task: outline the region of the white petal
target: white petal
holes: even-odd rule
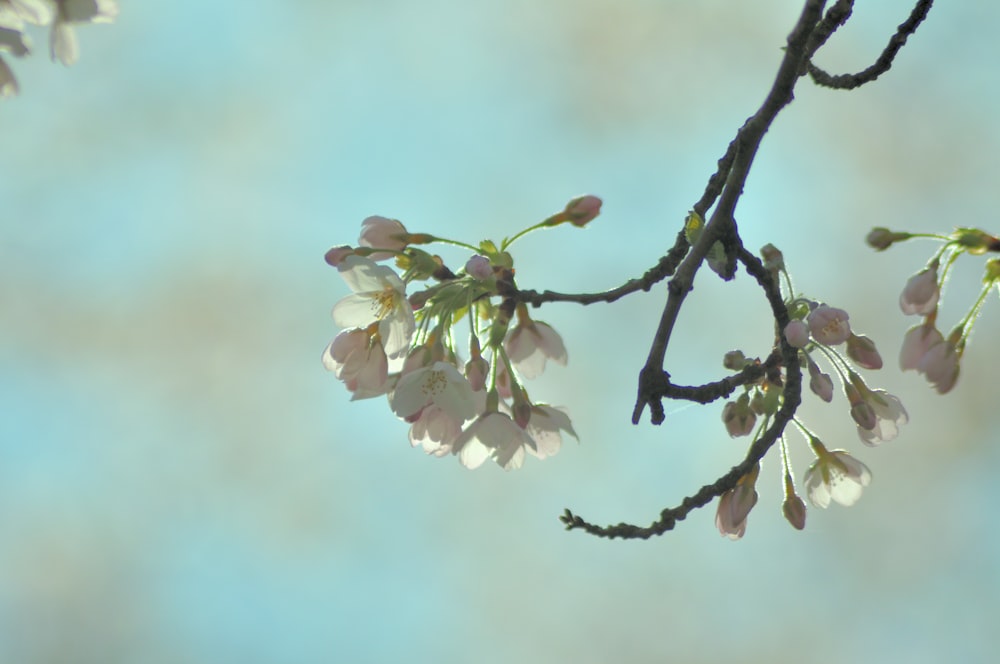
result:
[[[383,291],[387,285],[400,292],[404,292],[405,288],[398,275],[390,267],[378,265],[366,257],[351,255],[343,259],[337,269],[353,292],[364,292]]]
[[[458,453],[459,459],[463,466],[469,469],[474,469],[479,467],[490,455],[490,450],[483,445],[477,440],[471,440],[462,446]]]
[[[346,328],[355,327],[364,328],[377,320],[378,309],[377,302],[370,297],[360,294],[351,294],[336,303],[332,311],[332,318],[338,326]]]
[[[418,412],[430,402],[430,397],[423,391],[423,384],[430,371],[430,367],[418,369],[402,376],[397,384],[389,406],[397,416],[404,419]]]
[[[545,323],[536,321],[535,326],[536,330],[540,337],[540,341],[539,345],[543,351],[550,359],[558,364],[563,365],[567,365],[568,355],[561,337],[552,327]]]
[[[50,34],[50,54],[53,61],[57,60],[68,67],[72,65],[78,60],[79,54],[79,49],[74,29],[69,24],[64,21],[57,20],[52,26]]]

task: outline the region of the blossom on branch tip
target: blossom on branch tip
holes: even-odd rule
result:
[[[342,245],[340,246],[331,248],[326,253],[324,257],[325,262],[333,267],[338,267],[345,257],[355,254],[354,248],[346,245]]]
[[[899,298],[900,308],[905,315],[927,315],[936,309],[940,294],[940,288],[938,283],[937,266],[936,260],[932,265],[909,278]]]
[[[821,304],[811,311],[807,318],[810,331],[814,340],[824,345],[831,346],[845,342],[849,337],[851,333],[849,322],[849,316],[846,311]]]
[[[806,514],[806,507],[803,500],[796,494],[792,478],[790,474],[786,474],[784,481],[785,496],[782,507],[783,513],[786,519],[792,526],[798,530],[803,530],[805,526]]]
[[[590,195],[584,195],[571,200],[566,206],[563,212],[567,220],[574,225],[582,227],[591,221],[599,215],[602,205],[602,200],[596,196]]]
[[[818,457],[805,473],[804,483],[808,499],[815,507],[827,508],[832,500],[844,506],[851,506],[860,498],[864,487],[869,486],[871,479],[871,473],[867,466],[853,457],[843,450],[828,451],[817,439],[811,443]]]
[[[338,266],[338,270],[354,293],[342,299],[333,307],[333,320],[341,327],[366,327],[376,321],[387,355],[391,358],[399,357],[406,353],[415,329],[415,321],[413,311],[405,293],[405,285],[396,273],[389,267],[377,265],[368,258],[352,255],[344,258]]]

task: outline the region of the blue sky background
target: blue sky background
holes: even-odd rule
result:
[[[830,446],[850,449],[872,468],[875,480],[855,507],[811,511],[805,532],[794,532],[781,517],[778,459],[765,464],[746,539],[735,544],[718,536],[712,508],[696,512],[675,532],[648,542],[609,542],[562,530],[556,518],[565,506],[597,522],[648,521],[741,458],[745,441],[729,439],[719,420],[720,408],[669,404],[663,426],[629,425],[635,382],[664,299],[663,286],[610,306],[547,305],[538,315],[563,333],[571,361],[540,378],[531,393],[569,408],[582,443],[509,474],[491,465],[472,472],[409,448],[405,428],[379,399],[356,403],[318,361],[335,332],[328,310],[348,289],[321,257],[329,246],[355,242],[361,220],[372,213],[398,217],[410,228],[473,242],[510,235],[584,192],[602,196],[605,212],[586,229],[560,228],[519,241],[515,255],[521,286],[580,292],[614,287],[649,268],[668,246],[739,124],[760,105],[801,3],[636,1],[326,2],[123,3],[118,23],[80,29],[81,61],[70,70],[48,62],[42,33],[34,57],[13,63],[23,95],[0,106],[0,404],[0,662],[169,663],[746,661],[751,662],[986,662],[993,656],[1000,542],[993,527],[998,453],[995,406],[997,301],[989,302],[953,393],[939,398],[917,377],[894,368],[906,321],[895,304],[902,284],[933,252],[932,244],[908,244],[877,256],[861,242],[871,225],[931,231],[968,223],[996,231],[1000,98],[995,3],[940,3],[883,80],[850,94],[803,84],[765,139],[737,213],[747,246],[779,245],[802,291],[851,311],[853,326],[876,339],[888,364],[872,381],[902,397],[912,417],[899,439],[871,451],[859,444],[841,395],[829,406],[807,398],[803,416]],[[728,285],[705,273],[685,307],[666,362],[676,381],[693,383],[718,377],[725,350],[767,353],[771,328],[762,299],[744,275]],[[818,59],[832,71],[866,67],[910,7],[869,2]],[[967,260],[948,287],[942,327],[960,318],[978,290],[978,261]],[[805,444],[790,436],[799,480],[810,460]]]

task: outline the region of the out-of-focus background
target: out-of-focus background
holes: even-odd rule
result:
[[[558,228],[519,241],[515,254],[521,286],[574,291],[608,289],[644,272],[669,245],[737,127],[763,100],[802,2],[601,0],[198,2],[124,3],[116,24],[80,28],[81,61],[70,70],[47,61],[45,33],[34,33],[38,53],[12,63],[23,92],[0,106],[0,662],[20,663],[609,662],[987,662],[995,655],[1000,543],[994,526],[999,456],[995,394],[1000,301],[989,301],[953,393],[940,398],[916,375],[899,373],[895,359],[908,321],[895,303],[903,283],[934,251],[932,243],[911,243],[877,255],[861,242],[872,225],[933,232],[968,223],[996,231],[1000,107],[996,3],[940,3],[883,80],[851,93],[817,89],[805,80],[763,143],[737,214],[747,246],[779,245],[801,290],[851,312],[853,326],[876,339],[888,365],[870,380],[902,397],[912,418],[898,439],[872,450],[860,445],[840,394],[830,406],[808,396],[802,417],[832,448],[846,448],[871,466],[875,479],[857,506],[810,511],[806,531],[797,533],[781,518],[780,466],[769,457],[744,541],[721,539],[710,507],[695,513],[674,532],[649,542],[610,542],[563,530],[556,517],[565,506],[598,523],[647,522],[740,459],[747,443],[725,435],[720,409],[669,404],[663,426],[629,425],[636,380],[664,298],[664,286],[609,306],[548,305],[537,314],[563,333],[570,365],[550,369],[531,394],[569,408],[582,442],[509,474],[490,464],[474,472],[413,449],[382,398],[357,403],[318,362],[335,330],[328,311],[349,289],[321,257],[329,246],[356,242],[360,221],[372,213],[400,218],[409,228],[470,241],[507,236],[587,192],[604,197],[604,213],[586,229]],[[745,274],[725,285],[707,271],[699,276],[667,357],[674,380],[689,384],[719,377],[725,350],[767,353],[771,330],[765,304]],[[833,72],[868,66],[911,5],[867,2],[817,59]],[[939,319],[947,332],[978,291],[978,261],[962,260]],[[788,438],[800,482],[811,455],[794,432]]]

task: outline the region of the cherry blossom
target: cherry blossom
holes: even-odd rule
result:
[[[932,265],[909,278],[899,298],[900,307],[903,313],[909,315],[927,315],[936,309],[940,294],[940,290],[938,282],[937,265],[936,260]]]
[[[584,226],[598,216],[600,212],[602,204],[602,200],[596,196],[590,195],[586,195],[574,199],[569,202],[564,210],[564,214],[569,221],[574,225],[580,227]]]
[[[942,340],[929,347],[919,361],[916,368],[920,372],[924,374],[929,382],[933,385],[938,393],[944,394],[950,391],[956,383],[960,372],[960,365],[961,351],[950,338],[946,340]]]
[[[526,315],[519,315],[518,323],[510,330],[504,343],[508,357],[521,374],[530,379],[538,376],[543,372],[547,358],[561,365],[567,364],[567,353],[561,337],[553,328],[544,322],[532,320]]]
[[[727,402],[723,408],[722,419],[730,436],[735,437],[749,435],[753,430],[756,420],[756,415],[749,405],[749,400],[745,393],[741,398],[736,401]]]
[[[865,400],[869,403],[876,418],[875,426],[868,428],[864,428],[858,425],[858,435],[864,443],[871,446],[894,439],[899,434],[899,426],[908,423],[908,414],[901,402],[897,397],[882,390],[870,390],[865,396]]]
[[[378,216],[370,216],[363,221],[359,241],[360,246],[364,247],[389,250],[390,251],[374,252],[369,255],[370,260],[377,261],[393,257],[395,253],[404,249],[408,244],[408,233],[402,223],[397,220]]]
[[[459,436],[452,445],[452,452],[458,454],[460,462],[469,469],[478,468],[488,458],[493,457],[500,466],[507,470],[520,468],[523,463],[525,455],[525,448],[533,444],[527,433],[513,421],[509,415],[496,411],[492,411],[479,415]]]
[[[390,407],[397,416],[404,419],[409,418],[432,404],[437,406],[458,421],[464,421],[472,418],[475,413],[472,388],[466,378],[451,364],[438,360],[431,365],[413,370],[400,377],[390,398]]]
[[[562,443],[561,430],[578,439],[568,415],[563,409],[543,404],[536,404],[531,406],[531,416],[525,431],[534,444],[527,446],[527,452],[538,458],[544,458],[555,455],[560,449]]]
[[[421,446],[426,453],[440,457],[449,454],[452,450],[452,445],[461,433],[464,418],[456,417],[452,412],[435,404],[431,404],[420,411],[419,417],[413,421],[409,433],[409,439],[412,446]]]
[[[333,307],[333,318],[340,327],[365,327],[377,321],[379,330],[387,355],[391,358],[399,357],[407,352],[415,327],[414,314],[405,293],[405,285],[396,273],[389,267],[377,265],[368,258],[353,255],[343,258],[338,268],[347,283],[354,293],[341,300]]]
[[[818,457],[805,473],[804,483],[808,499],[815,507],[827,508],[832,500],[844,506],[851,506],[860,498],[864,487],[869,486],[871,479],[871,473],[867,466],[842,450],[829,451],[817,440],[810,441]]]
[[[868,337],[863,335],[856,335],[852,333],[848,338],[846,347],[848,356],[859,366],[868,369],[875,370],[880,369],[883,365],[883,361],[875,346],[874,342]]]
[[[389,389],[388,372],[388,361],[380,339],[377,334],[373,335],[366,330],[360,329],[349,329],[339,333],[323,352],[322,361],[325,368],[335,374],[352,393],[352,400],[369,398],[385,394]]]
[[[917,370],[922,359],[933,345],[944,342],[944,338],[941,332],[937,330],[932,321],[929,320],[922,324],[912,327],[905,333],[900,353],[900,366],[902,370]]]
[[[716,525],[721,535],[733,540],[737,540],[743,537],[746,531],[748,514],[758,501],[758,495],[755,488],[755,484],[759,471],[759,466],[755,466],[749,473],[738,480],[736,486],[721,495],[717,508]]]
[[[809,386],[811,391],[818,396],[824,401],[828,403],[832,401],[834,387],[832,378],[827,374],[822,372],[816,363],[812,358],[807,356],[807,367],[810,378]]]
[[[851,333],[849,322],[849,316],[846,311],[821,304],[811,311],[807,318],[808,323],[813,339],[819,343],[830,346],[842,343],[848,339]]]
[[[796,319],[789,322],[784,329],[784,335],[789,344],[796,348],[803,348],[809,343],[809,327],[801,320]]]

